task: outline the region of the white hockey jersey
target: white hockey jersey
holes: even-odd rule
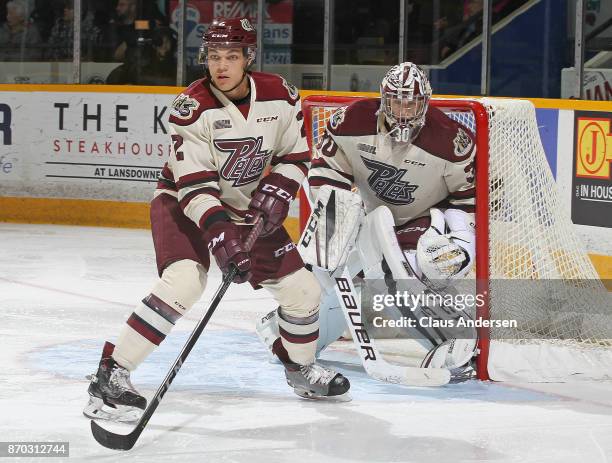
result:
[[[241,111],[206,79],[197,80],[174,100],[170,117],[170,132],[173,144],[173,153],[164,167],[155,194],[170,194],[177,198],[184,213],[202,228],[207,219],[224,210],[234,222],[243,222],[252,194],[262,177],[270,170],[295,181],[299,186],[307,173],[310,160],[303,124],[300,99],[296,88],[277,75],[253,72],[249,76],[251,92],[248,117],[244,117]]]
[[[426,123],[413,143],[397,143],[387,133],[383,114],[378,114],[381,100],[374,98],[359,100],[337,110],[328,121],[326,130],[317,147],[308,179],[314,197],[320,185],[326,184],[346,189],[356,185],[368,212],[381,205],[388,206],[394,217],[396,227],[420,217],[428,217],[430,207],[457,208],[470,212],[474,212],[474,159],[476,150],[473,135],[466,127],[451,119],[441,111],[430,106],[426,115]]]

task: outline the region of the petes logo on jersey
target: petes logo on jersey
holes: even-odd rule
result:
[[[263,142],[263,135],[256,138],[251,137],[236,139],[218,139],[214,140],[214,146],[220,151],[230,154],[220,171],[220,176],[227,181],[233,180],[233,186],[242,186],[258,180],[262,174],[267,163],[272,154],[272,150],[264,151],[261,150]]]
[[[407,205],[414,201],[412,194],[418,187],[417,185],[412,185],[408,182],[400,180],[408,170],[404,169],[398,169],[392,166],[376,161],[361,157],[364,164],[371,172],[367,180],[369,186],[375,192],[377,197],[386,202],[395,205]]]
[[[289,83],[283,78],[281,77],[282,81],[282,85],[286,88],[288,92],[290,97],[294,100],[297,100],[299,97],[299,92],[297,88],[293,85]]]
[[[187,95],[181,93],[181,94],[176,97],[172,104],[172,115],[178,118],[186,120],[191,118],[195,110],[197,110],[200,104],[197,100]]]
[[[455,137],[453,141],[454,147],[454,152],[455,156],[459,157],[463,157],[469,154],[471,150],[473,145],[473,141],[465,131],[461,128],[459,128]]]
[[[329,122],[332,129],[336,130],[340,124],[344,121],[345,115],[346,107],[339,107],[331,116]]]

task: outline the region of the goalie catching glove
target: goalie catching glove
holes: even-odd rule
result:
[[[295,197],[300,186],[297,182],[277,173],[271,173],[261,180],[249,204],[249,208],[246,217],[246,223],[254,223],[254,218],[258,212],[263,216],[264,222],[264,227],[260,236],[267,236],[282,226],[289,212],[289,206]]]
[[[470,215],[460,210],[454,209],[449,209],[444,212],[433,207],[430,211],[431,217],[431,225],[420,238],[417,244],[416,258],[418,266],[424,277],[435,286],[445,286],[449,280],[465,277],[473,267],[475,242],[474,226]]]

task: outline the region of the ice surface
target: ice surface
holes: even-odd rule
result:
[[[87,400],[85,375],[95,370],[104,340],[113,341],[137,302],[148,293],[156,275],[152,243],[148,231],[36,225],[0,224],[0,349],[2,364],[0,379],[0,441],[70,441],[70,461],[293,462],[438,462],[606,462],[612,459],[612,387],[611,383],[518,385],[472,382],[440,388],[411,388],[380,383],[366,377],[348,343],[339,343],[325,353],[324,360],[350,378],[352,402],[340,403],[312,402],[296,397],[286,384],[281,365],[271,364],[253,332],[254,321],[275,306],[265,290],[253,291],[247,285],[232,286],[134,449],[121,453],[100,447],[90,435],[89,422],[80,412]],[[134,383],[150,398],[220,282],[219,272],[213,269],[204,298],[177,326],[166,340],[133,375]],[[130,429],[120,425],[122,433]]]

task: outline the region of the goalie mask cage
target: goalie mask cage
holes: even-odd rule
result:
[[[559,199],[555,182],[540,140],[534,107],[528,100],[484,99],[432,99],[430,103],[473,131],[476,139],[476,260],[475,265],[476,291],[485,303],[477,309],[476,318],[487,320],[517,320],[518,328],[478,328],[477,377],[486,380],[566,381],[572,379],[612,379],[612,312],[610,297],[573,230],[569,212]],[[348,105],[358,97],[310,95],[302,103],[308,141],[311,151],[324,131],[327,120],[336,108]],[[310,211],[308,200],[301,190],[300,205],[300,224],[302,231]]]

